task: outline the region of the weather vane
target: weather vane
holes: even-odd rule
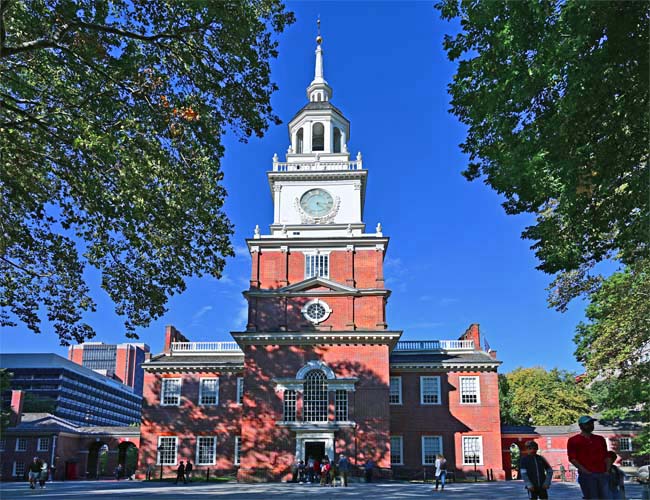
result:
[[[320,16],[319,14],[317,21],[317,36],[316,40],[319,45],[322,43],[322,39],[320,29]]]

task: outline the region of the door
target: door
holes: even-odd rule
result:
[[[304,460],[306,464],[309,458],[309,456],[320,462],[325,454],[325,442],[321,441],[306,441],[305,444],[305,455]]]

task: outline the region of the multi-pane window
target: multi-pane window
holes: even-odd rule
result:
[[[239,404],[243,404],[244,386],[244,378],[242,377],[237,377],[237,384],[236,393],[237,403]]]
[[[200,436],[202,437],[197,437],[197,450],[196,465],[214,465],[216,462],[216,437],[212,436],[208,437]]]
[[[283,421],[296,421],[296,390],[284,390],[283,411]]]
[[[303,396],[303,419],[308,422],[320,422],[328,420],[328,397],[326,380],[325,375],[321,370],[310,370],[305,377]]]
[[[49,438],[38,438],[37,451],[42,452],[48,451],[49,449]]]
[[[22,478],[25,474],[25,463],[23,462],[14,462],[13,465],[13,476]]]
[[[117,345],[109,345],[101,344],[99,345],[84,345],[82,352],[82,366],[95,370],[116,370]]]
[[[390,436],[390,457],[392,465],[403,465],[403,440],[402,436]]]
[[[402,377],[398,376],[390,377],[389,396],[389,403],[398,405],[402,403]]]
[[[305,278],[318,277],[323,277],[327,278],[329,275],[329,255],[320,253],[318,254],[305,254]]]
[[[218,405],[219,382],[219,378],[200,378],[199,403],[201,405]]]
[[[436,455],[442,454],[442,436],[422,436],[422,465],[435,465]]]
[[[480,392],[479,377],[474,376],[470,376],[466,377],[462,376],[460,378],[460,393],[461,403],[466,404],[475,404],[480,403]]]
[[[242,439],[238,436],[235,437],[234,456],[234,465],[240,465],[241,440]]]
[[[336,390],[335,395],[335,419],[338,421],[348,421],[348,392],[345,390]]]
[[[634,465],[634,461],[630,459],[623,459],[625,460],[621,460],[621,466],[628,467],[633,467]]]
[[[27,439],[25,438],[17,438],[16,441],[15,451],[26,451],[27,447]]]
[[[628,437],[623,437],[619,438],[619,451],[623,451],[627,452],[632,451],[632,438]]]
[[[482,436],[463,436],[462,444],[463,460],[463,465],[475,465],[473,464],[481,465],[483,461],[482,450]]]
[[[162,380],[162,388],[161,401],[163,406],[176,406],[180,405],[181,399],[181,378],[166,378]]]
[[[173,436],[160,436],[158,439],[158,444],[157,465],[176,465],[177,455],[177,437]]]
[[[440,404],[441,400],[440,395],[440,376],[420,376],[420,386],[421,404]]]
[[[0,452],[4,452],[6,447],[6,440],[5,438],[1,438],[0,441]]]

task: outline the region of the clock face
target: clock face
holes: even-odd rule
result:
[[[323,189],[318,188],[307,191],[300,199],[300,205],[304,212],[313,217],[321,217],[326,215],[333,209],[334,201],[331,195]]]

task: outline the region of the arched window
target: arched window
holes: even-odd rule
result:
[[[299,153],[303,153],[303,145],[304,143],[303,130],[301,127],[297,133],[296,140],[296,153],[301,154]]]
[[[340,153],[341,151],[341,132],[339,128],[335,127],[334,129],[333,136],[334,140],[333,147],[333,152],[336,153]]]
[[[316,123],[313,125],[312,136],[312,151],[324,151],[324,127],[322,123]]]
[[[325,374],[320,370],[312,370],[307,373],[305,377],[303,397],[303,420],[309,422],[323,422],[328,420],[328,396],[326,378]]]

